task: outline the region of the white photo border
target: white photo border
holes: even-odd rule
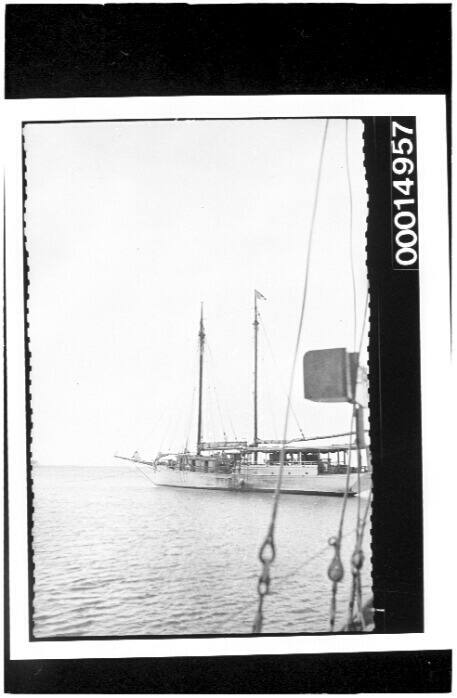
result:
[[[449,242],[446,117],[445,96],[378,95],[374,96],[327,96],[217,97],[33,100],[13,101],[4,103],[4,131],[6,238],[5,255],[6,282],[8,425],[9,589],[10,654],[11,659],[200,656],[378,651],[397,651],[417,649],[442,649],[452,646],[449,606],[453,597],[453,579],[448,566],[453,553],[445,548],[446,536],[451,529],[455,472],[446,445],[438,435],[452,432],[449,377],[450,372]],[[24,337],[22,124],[31,121],[103,120],[179,118],[346,117],[386,116],[415,116],[417,121],[418,169],[420,173],[419,214],[421,223],[420,248],[421,361],[423,437],[425,630],[422,634],[389,635],[379,634],[318,636],[188,638],[30,641],[29,636],[29,600],[27,497],[26,383]]]

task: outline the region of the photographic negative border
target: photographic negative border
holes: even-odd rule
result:
[[[446,94],[450,92],[451,38],[451,3],[431,3],[412,6],[408,3],[380,4],[324,3],[278,3],[200,4],[136,3],[70,5],[52,4],[23,7],[19,4],[7,4],[6,11],[5,92],[8,99],[224,95],[257,95]]]
[[[214,34],[212,18],[199,24],[197,6],[184,16],[171,12],[158,27],[168,41],[160,43],[162,56],[174,56],[169,69],[151,75],[149,68],[157,64],[155,44],[136,32],[136,26],[147,26],[151,18],[140,14],[149,10],[137,5],[129,16],[127,7],[99,6],[91,15],[91,6],[8,6],[6,14],[7,50],[5,76],[6,96],[11,100],[93,96],[212,94],[332,94],[363,95],[446,94],[448,144],[451,139],[450,71],[450,25],[451,3],[440,5],[309,5],[284,7],[280,23],[269,7],[258,8],[257,18],[245,24],[235,17],[240,8],[224,6],[207,10],[225,20]],[[248,661],[243,656],[161,660],[157,659],[53,660],[24,659],[10,639],[9,538],[9,514],[16,504],[7,495],[9,486],[7,465],[8,448],[14,449],[14,429],[8,444],[7,403],[15,399],[15,386],[7,392],[7,351],[4,358],[4,374],[5,596],[5,689],[12,692],[130,692],[246,691],[246,687],[266,692],[417,691],[450,691],[450,652],[397,652],[409,646],[386,637],[388,653],[378,644],[368,642],[369,651],[356,654],[257,656]],[[425,623],[425,644],[416,636],[416,647],[441,647],[451,642],[443,624],[436,625],[436,612],[444,606],[435,599]],[[4,341],[14,339],[14,329],[7,334],[12,312],[5,314],[15,291],[5,275],[4,306]],[[430,552],[424,568],[431,584],[446,568],[443,558]],[[441,525],[428,517],[425,528],[425,545],[429,547]],[[194,41],[192,30],[176,36],[176,25],[190,29],[200,24],[205,39]],[[430,310],[421,306],[428,327],[443,339],[439,323],[430,320]],[[106,56],[119,57],[114,66],[97,60],[102,47]],[[450,149],[448,145],[448,208],[451,212]],[[193,47],[188,61],[177,60],[190,42]],[[439,393],[427,380],[426,395],[438,398]],[[443,257],[428,248],[430,259],[444,263]],[[83,20],[84,31],[64,33]],[[446,575],[441,575],[439,588],[450,590]],[[7,190],[6,218],[14,213]],[[62,112],[56,98],[48,113]],[[381,109],[360,110],[360,114],[386,113]],[[423,495],[436,502],[433,486]],[[128,58],[118,54],[134,46]],[[14,371],[14,353],[8,371]],[[384,50],[388,45],[396,47],[394,52]],[[7,251],[4,233],[4,264]],[[95,23],[105,31],[96,33]],[[432,303],[445,296],[434,295]],[[221,36],[225,53],[220,54]],[[247,27],[241,37],[238,28]],[[386,519],[393,512],[388,506]],[[258,32],[259,21],[265,30]],[[171,21],[172,33],[166,33]],[[451,248],[451,230],[447,241]]]
[[[382,254],[387,252],[390,259],[390,244],[384,249],[381,244],[378,249],[376,249],[374,253],[376,259],[376,255],[380,255],[382,258]],[[384,144],[384,153],[385,161],[390,163],[389,139],[387,138]],[[381,281],[388,286],[390,282],[387,278],[382,275],[377,279],[380,283],[380,292],[381,298],[383,293],[383,287]],[[368,171],[369,166],[370,150],[368,141],[365,139],[366,144],[365,163]],[[366,117],[367,121],[365,123],[366,129],[366,135],[368,135],[368,131],[371,122],[372,127],[375,122],[374,118],[370,117]],[[371,294],[371,330],[373,330],[373,294]],[[313,112],[312,115],[307,116],[307,118],[312,118],[321,117],[324,112],[319,111],[317,112]],[[384,328],[386,328],[390,331],[388,316],[384,315],[383,317],[384,321]],[[372,192],[369,192],[369,212],[371,212],[373,203]],[[384,196],[381,191],[379,192],[378,203],[379,205],[383,205],[383,198]],[[415,272],[410,272],[407,274],[403,274],[401,269],[400,271],[397,271],[397,274],[401,274],[405,277],[406,276],[411,276],[412,279]],[[379,156],[379,147],[374,148],[374,146],[370,155],[376,154],[375,155]],[[344,118],[348,113],[340,110],[338,117]],[[349,113],[349,117],[361,118],[358,111],[356,114],[352,113],[353,114]],[[402,568],[402,562],[400,559],[399,565],[396,565],[395,572],[398,572],[399,568]],[[247,637],[243,635],[243,640],[248,640],[256,639],[252,636]],[[380,173],[379,166],[379,162],[376,161],[376,172]],[[385,120],[387,119],[387,123],[390,129],[389,117],[379,117]],[[381,627],[381,634],[389,632]],[[395,511],[391,509],[391,502],[389,502],[388,510]],[[373,396],[371,399],[371,409],[373,409]],[[389,564],[391,564],[392,560],[388,555],[385,557],[389,558]],[[392,587],[392,578],[390,575],[390,587]],[[388,180],[387,186],[390,187],[390,176]],[[79,644],[74,642],[72,643],[62,643],[65,644],[74,644],[72,645]],[[142,639],[135,635],[135,640]],[[165,639],[167,643],[169,640],[162,637],[161,636],[161,640]],[[337,118],[332,113],[331,118]],[[404,622],[404,616],[402,620],[400,617],[400,622]],[[317,636],[313,633],[312,637],[316,638]],[[289,636],[289,639],[291,639],[296,636]],[[31,119],[27,121],[36,121],[35,119]],[[88,121],[92,121],[93,119],[85,119]],[[396,531],[395,535],[398,536],[398,531]],[[389,356],[387,353],[387,360],[389,360]],[[138,119],[141,120],[150,120],[149,119]],[[105,119],[95,119],[97,120],[107,120]],[[394,113],[397,113],[397,110],[394,110]],[[389,236],[390,234],[390,225],[389,227]],[[305,109],[302,113],[306,113]],[[390,212],[386,215],[390,216]],[[370,365],[370,373],[372,369]],[[377,497],[377,491],[376,494],[375,501]],[[63,120],[70,120],[68,119],[60,119]],[[119,120],[117,117],[115,121]],[[209,637],[206,635],[205,639]],[[377,486],[375,482],[375,488]],[[97,638],[98,641],[101,638]],[[118,639],[117,637],[112,639]],[[380,619],[382,620],[383,615]],[[411,571],[409,567],[409,572]],[[172,651],[173,655],[175,653]],[[390,164],[387,166],[390,167]],[[383,526],[385,522],[384,520]],[[341,634],[339,637],[341,638]],[[372,425],[373,427],[373,420]],[[405,596],[402,597],[405,598]]]
[[[373,141],[371,151],[370,150],[370,144],[368,140],[370,128],[379,128],[379,126],[382,122],[386,122],[386,117],[381,117],[377,119],[374,117],[368,117],[364,118],[357,113],[357,114],[341,111],[336,116],[333,114],[329,114],[329,118],[333,119],[342,118],[340,119],[351,118],[363,119],[365,123],[365,162],[369,187],[373,185],[369,191],[369,217],[373,212],[376,202],[376,196],[378,201],[378,205],[383,205],[382,202],[387,193],[382,193],[382,187],[380,188],[374,181],[370,174],[370,157],[375,153],[379,159],[379,153],[383,151],[381,150],[379,138],[376,144]],[[389,251],[390,245],[386,245],[380,244],[380,238],[375,236],[374,240],[378,242],[377,246],[375,245],[372,251],[377,264],[379,264],[379,259],[382,258],[382,251]],[[378,624],[376,632],[396,632],[389,629],[391,628],[386,628],[385,624],[379,625],[380,621],[382,623],[384,617],[383,606],[376,601],[375,607],[380,609],[379,615],[377,620]],[[374,300],[373,293],[374,289],[373,282],[373,277],[370,278],[371,292],[371,344],[373,344],[373,331],[374,323],[373,319],[374,315]],[[109,120],[104,118],[102,119],[33,119],[27,120],[27,122],[48,121],[102,121]],[[389,136],[387,135],[384,139],[384,148],[385,166],[390,167],[387,163],[390,158],[390,147]],[[388,579],[387,586],[391,590],[393,586],[392,569],[389,569],[389,565],[391,567],[391,559],[390,554],[386,556],[387,560],[387,567]],[[325,118],[325,112],[321,111],[307,115],[306,110],[301,113],[307,116],[291,117],[292,118]],[[392,281],[379,275],[376,278],[376,283],[380,284],[381,280],[385,285],[385,287],[391,287]],[[408,572],[404,578],[404,582],[411,582],[412,578],[411,571],[410,560],[407,561]],[[374,170],[376,177],[383,177],[380,170],[379,161],[373,161],[374,166]],[[384,331],[386,335],[389,335],[389,317],[384,314]],[[396,574],[401,571],[402,563],[401,559],[393,571]],[[380,521],[383,531],[386,528],[385,521],[382,521],[382,511],[379,507],[380,517]],[[403,627],[396,631],[397,632],[408,632],[404,628],[405,619],[403,617],[403,620],[399,619],[399,624],[403,623]],[[411,549],[411,541],[414,536],[409,535],[407,540],[410,551]],[[407,323],[411,321],[408,317],[406,322],[403,326],[404,330],[408,330],[409,326]],[[136,121],[152,120],[150,118],[132,119],[131,120]],[[401,275],[402,277],[415,275],[410,269],[410,273]],[[277,117],[265,117],[268,118],[278,118],[285,119],[284,114],[281,114]],[[370,380],[373,380],[372,366],[370,365]],[[108,119],[117,121],[129,120],[131,119],[117,118],[116,119]],[[376,501],[374,505],[373,517],[376,517]],[[371,427],[372,437],[374,440],[373,429],[373,418],[372,420]],[[370,236],[370,219],[368,222],[368,236]],[[373,360],[371,356],[372,347],[370,345],[370,362],[371,364]],[[396,432],[398,437],[398,420],[395,426]],[[368,239],[368,253],[370,256],[370,242]],[[398,530],[394,535],[395,541],[398,539]],[[416,298],[418,303],[418,298],[417,294],[418,288],[418,283],[416,286]],[[371,396],[371,408],[373,411],[373,396]],[[395,305],[394,293],[390,295]],[[417,575],[414,575],[413,579],[414,583],[417,581]],[[197,118],[194,116],[186,116],[185,119],[190,118]],[[384,293],[383,289],[381,288],[382,284],[380,286],[380,294]],[[391,497],[389,503],[389,509],[392,504],[392,499]],[[378,492],[376,492],[375,500],[378,500]],[[397,276],[401,274],[401,270],[397,271]],[[405,588],[407,587],[403,587],[403,594],[406,593]],[[404,596],[399,598],[399,604],[402,600]],[[139,636],[134,636],[134,639],[140,639]],[[418,453],[420,458],[420,448],[418,448]],[[409,312],[413,312],[410,306],[409,308]],[[389,352],[386,357],[389,361]],[[379,357],[377,357],[377,362],[379,365]],[[394,480],[395,482],[395,472],[393,472]],[[247,636],[243,634],[241,637],[245,638]],[[399,321],[400,325],[402,322],[401,317]],[[395,484],[392,491],[393,493],[395,490]],[[375,480],[375,488],[378,486]],[[390,517],[393,523],[394,517]],[[224,118],[234,118],[230,116]],[[165,639],[162,635],[160,639]],[[388,184],[390,185],[390,176]],[[419,380],[419,376],[417,375],[417,380]],[[176,116],[173,118],[181,118]],[[417,322],[417,330],[418,328],[418,320]],[[395,360],[391,365],[395,364]],[[411,626],[407,626],[407,628],[411,628]],[[259,118],[257,117],[249,117],[252,118]],[[385,480],[385,485],[388,483]],[[404,286],[404,279],[402,283]],[[382,322],[381,324],[381,331],[382,329]],[[404,472],[402,476],[404,479]],[[386,487],[389,489],[390,485]],[[375,571],[374,576],[377,575]],[[265,118],[263,115],[261,118]],[[244,119],[245,117],[239,117]],[[388,451],[387,455],[390,455]]]

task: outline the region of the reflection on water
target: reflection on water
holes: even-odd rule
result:
[[[233,634],[250,634],[256,606],[256,586],[260,565],[256,556],[271,514],[272,494],[190,490],[153,486],[132,466],[89,468],[40,466],[34,469],[34,561],[35,565],[34,634],[38,638],[59,636]],[[330,586],[325,572],[332,556],[326,540],[336,532],[342,502],[341,498],[292,495],[282,495],[277,523],[277,556],[272,571],[272,593],[266,597],[263,633],[327,632]],[[349,561],[353,546],[353,534],[344,538],[342,554],[346,572],[338,597],[338,627],[345,622],[350,578]],[[357,499],[348,500],[345,534],[355,527]],[[367,598],[370,584],[369,529],[365,549],[364,591]]]

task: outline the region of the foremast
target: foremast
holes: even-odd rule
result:
[[[198,404],[198,415],[197,438],[197,444],[196,449],[197,455],[201,455],[202,445],[202,408],[203,386],[203,368],[204,356],[205,334],[203,318],[203,303],[201,303],[201,309],[199,335],[199,381]]]
[[[254,330],[254,388],[253,392],[254,404],[253,444],[255,447],[259,445],[258,432],[258,340],[259,314],[257,304],[258,299],[266,300],[264,296],[258,291],[254,289],[254,320],[253,324]],[[257,463],[257,451],[254,454],[254,462]]]

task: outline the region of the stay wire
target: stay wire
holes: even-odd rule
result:
[[[274,364],[277,372],[279,381],[281,384],[281,388],[284,393],[290,404],[290,408],[300,434],[303,439],[306,439],[304,434],[297,416],[292,403],[291,398],[287,394],[287,392],[282,383],[278,365],[277,364],[270,339],[265,326],[261,317],[259,315],[260,324],[262,331],[264,335]]]
[[[364,307],[364,312],[363,317],[360,337],[359,342],[357,358],[357,376],[359,371],[360,365],[360,358],[364,339],[367,319],[368,314],[369,298],[369,289],[367,288]],[[361,506],[360,497],[358,497],[357,508],[357,530],[359,530],[360,524],[360,516]],[[357,471],[358,487],[358,491],[360,491],[360,470],[359,466]],[[357,460],[360,460],[359,455]]]
[[[349,485],[351,470],[351,466],[354,424],[356,413],[355,403],[352,408],[350,427],[349,455],[346,475],[345,488],[337,535],[329,539],[329,545],[334,548],[334,556],[328,568],[328,575],[332,583],[330,613],[330,629],[333,633],[335,624],[336,612],[336,602],[337,588],[344,575],[344,569],[341,560],[341,548],[342,536],[349,492]],[[361,352],[364,335],[367,316],[369,294],[367,290],[364,314],[359,346],[359,357]],[[357,536],[360,528],[360,496],[358,496],[357,507],[357,522],[356,526]],[[360,494],[360,465],[358,461],[357,475],[358,489]]]
[[[176,404],[176,409],[174,412],[174,419],[172,423],[173,427],[168,437],[168,450],[170,452],[176,448],[176,435],[180,433],[181,426],[183,417],[182,402],[178,394]]]
[[[332,583],[330,614],[330,631],[334,631],[336,612],[336,599],[338,583],[343,579],[344,570],[341,560],[341,545],[343,529],[349,492],[349,484],[351,468],[352,442],[353,443],[352,435],[356,413],[356,406],[354,402],[352,410],[351,425],[350,450],[346,478],[345,489],[337,536],[329,539],[329,545],[334,547],[334,555],[328,570],[328,575]],[[352,582],[349,605],[349,613],[348,628],[352,623],[353,610],[355,595],[357,597],[360,608],[362,601],[361,594],[361,580],[360,573],[363,562],[363,554],[361,547],[360,531],[361,527],[360,520],[361,503],[360,494],[360,457],[358,451],[357,478],[358,491],[356,531],[356,544],[351,559]],[[369,291],[367,288],[364,312],[358,349],[357,374],[359,369],[361,353],[365,332],[368,311]],[[371,497],[369,499],[365,514],[366,519]]]
[[[168,442],[168,451],[173,450],[173,440],[179,432],[179,428],[185,415],[182,409],[182,392],[181,385],[180,383],[175,392],[172,394],[174,398],[172,402],[173,409],[171,411],[166,430],[163,435],[160,447],[160,453],[164,445]],[[185,364],[185,375],[188,375],[194,359],[189,358]],[[181,438],[178,442],[181,443]]]
[[[221,427],[223,435],[225,441],[227,441],[227,434],[219,402],[217,390],[215,385],[213,385],[213,389],[216,405],[218,411],[220,422]]]
[[[331,590],[330,615],[330,631],[333,632],[336,618],[336,601],[338,586],[344,575],[344,568],[341,559],[341,545],[343,537],[343,529],[349,493],[349,487],[351,468],[353,436],[353,432],[355,416],[355,406],[354,404],[351,413],[349,450],[343,499],[337,535],[329,538],[328,545],[334,548],[334,554],[327,573],[329,578],[332,583]]]
[[[216,386],[215,375],[216,373],[214,363],[212,357],[212,352],[208,351],[211,358],[211,365],[213,376],[213,383],[212,388],[214,395],[216,407],[218,413],[221,430],[225,441],[227,441],[227,434],[226,427],[223,416],[220,404],[218,393]]]
[[[264,387],[265,391],[266,401],[270,415],[274,438],[277,439],[279,438],[279,434],[275,417],[274,410],[274,399],[272,396],[273,391],[272,391],[270,382],[268,378],[268,372],[264,371],[265,375]],[[262,356],[261,362],[264,367],[265,363],[263,356]]]
[[[270,569],[276,554],[274,536],[275,526],[280,496],[285,456],[285,443],[287,438],[290,409],[290,403],[288,399],[286,409],[284,422],[283,441],[280,454],[280,466],[274,496],[270,523],[264,540],[259,551],[259,558],[262,565],[262,570],[258,580],[257,588],[258,592],[258,606],[253,625],[253,633],[260,633],[263,625],[263,606],[265,596],[269,593],[270,583]],[[307,297],[310,271],[310,263],[316,216],[318,204],[323,163],[329,120],[326,118],[324,126],[319,158],[312,213],[310,224],[304,282],[299,321],[290,377],[288,395],[290,400],[292,392],[300,343]]]
[[[347,628],[350,630],[365,630],[365,624],[363,610],[361,571],[364,563],[363,542],[364,534],[369,511],[371,506],[372,490],[370,490],[363,517],[361,515],[361,503],[360,496],[358,497],[357,516],[356,532],[354,548],[351,558],[351,564],[352,580],[350,596],[348,607],[348,613]],[[369,298],[369,289],[367,289],[364,314],[359,347],[359,358],[362,348],[368,312]],[[358,476],[359,490],[360,492],[360,455],[359,457]],[[354,614],[354,608],[356,602],[356,614]]]
[[[151,481],[144,473],[138,465],[139,464],[135,464],[135,467],[140,473],[148,482],[150,485]]]
[[[357,300],[354,261],[353,238],[353,194],[349,154],[349,119],[345,119],[345,168],[348,190],[349,212],[349,235],[350,269],[352,285],[353,305],[353,351],[356,352],[357,340]],[[350,466],[348,466],[345,491],[338,533],[336,537],[330,539],[328,543],[334,547],[334,557],[328,571],[328,575],[332,581],[332,594],[330,620],[331,631],[333,630],[336,608],[336,597],[337,585],[343,576],[344,572],[340,557],[341,538],[345,516],[348,493]],[[359,369],[360,356],[365,328],[368,303],[368,291],[361,334],[358,357],[357,374]],[[360,455],[358,451],[357,458],[357,478],[358,492],[360,492]],[[360,524],[360,496],[357,507],[357,535],[359,534]],[[351,433],[353,421],[355,417],[355,405],[353,406],[351,421]]]
[[[208,407],[207,414],[209,415],[209,419],[207,420],[207,424],[208,434],[210,438],[206,440],[216,441],[217,434],[215,428],[213,413],[212,396],[211,386],[209,384],[207,387],[207,395]]]
[[[192,424],[194,413],[195,400],[196,388],[194,385],[192,393],[190,407],[190,411],[187,428],[187,434],[184,448],[184,452],[187,452],[192,426]]]
[[[326,545],[310,555],[301,562],[299,566],[282,576],[275,577],[275,583],[280,587],[285,582],[292,578],[305,566],[309,564],[325,554],[328,550],[328,546]],[[251,600],[236,610],[237,617],[246,610],[252,607],[252,600]],[[354,533],[355,529],[352,529],[343,536],[344,539]],[[242,584],[244,584],[243,580]]]
[[[353,246],[353,197],[349,158],[349,120],[345,119],[345,167],[349,197],[349,236],[350,262],[353,298],[353,316],[354,320],[353,331],[353,342],[354,352],[356,349],[357,325],[357,300],[354,263]]]
[[[168,438],[168,436],[174,417],[174,412],[171,412],[168,416],[168,418],[166,422],[166,426],[161,440],[159,446],[159,453],[162,453],[165,443]]]
[[[282,576],[276,578],[277,583],[280,584],[296,575],[301,569],[328,551],[328,544],[324,545],[315,553],[314,553],[301,562],[300,565],[295,568],[290,572]],[[355,532],[355,528],[343,535],[341,539],[345,539]]]
[[[222,428],[225,435],[226,433],[225,425],[223,419],[221,406],[220,404],[219,395],[216,388],[216,385],[213,386],[217,405],[219,412]],[[209,343],[207,339],[206,344],[212,367],[214,374],[216,374],[216,363]],[[238,439],[231,417],[229,410],[225,409],[225,415],[230,425],[235,441],[239,440]]]
[[[168,443],[168,451],[172,451],[178,447],[177,443],[177,435],[184,432],[185,433],[186,428],[185,423],[186,415],[186,411],[183,407],[183,403],[181,390],[181,386],[179,386],[175,394],[175,399],[173,402],[173,408],[166,438],[164,437],[163,441]],[[179,444],[181,444],[181,438],[179,438]]]

